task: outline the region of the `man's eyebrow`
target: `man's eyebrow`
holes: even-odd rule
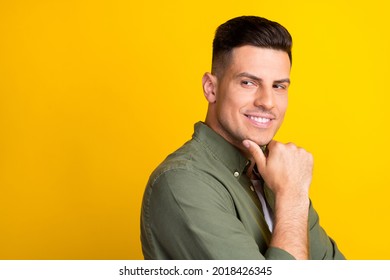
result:
[[[274,81],[274,83],[286,83],[291,84],[291,82],[289,78],[285,78],[287,79],[283,79]]]
[[[262,79],[261,78],[247,72],[242,72],[236,75],[237,78],[244,77],[249,78],[256,81],[262,81]]]
[[[242,72],[236,75],[237,78],[244,77],[249,78],[256,81],[261,82],[263,81],[263,79],[247,72]],[[291,82],[292,81],[288,78],[284,78],[286,79],[275,80],[274,83],[286,83],[290,84]]]

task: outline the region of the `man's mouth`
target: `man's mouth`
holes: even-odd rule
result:
[[[247,115],[248,118],[256,122],[260,123],[265,124],[271,121],[271,119],[269,118],[259,117]]]
[[[268,128],[272,126],[274,119],[275,121],[275,116],[274,116],[271,114],[263,113],[265,114],[244,114],[247,119],[248,119],[250,123],[256,127],[261,128]]]

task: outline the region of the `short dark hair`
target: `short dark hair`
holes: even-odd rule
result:
[[[292,47],[292,38],[288,30],[279,23],[257,16],[241,16],[229,20],[221,25],[217,28],[213,42],[212,73],[218,75],[228,65],[233,48],[249,45],[259,47],[283,51],[287,53],[290,59],[290,63],[292,63],[292,55],[291,51]]]

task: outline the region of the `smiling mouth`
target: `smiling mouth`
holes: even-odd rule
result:
[[[266,124],[270,122],[271,120],[270,118],[260,117],[248,115],[246,115],[246,117],[253,121],[257,123],[264,124]]]

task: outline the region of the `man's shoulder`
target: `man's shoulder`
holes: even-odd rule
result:
[[[169,155],[152,173],[147,184],[146,189],[144,203],[158,200],[160,204],[169,202],[170,198],[175,197],[176,203],[192,201],[206,200],[209,201],[223,201],[223,203],[232,207],[233,201],[226,186],[226,182],[221,178],[225,177],[223,165],[205,148],[195,141],[191,140],[176,151]]]
[[[174,175],[181,172],[188,173],[192,173],[197,174],[202,173],[209,168],[209,166],[214,159],[205,149],[196,139],[192,139],[187,142],[181,147],[166,157],[157,167],[150,176],[150,180],[152,183],[157,180],[160,176],[164,174],[166,176]]]

